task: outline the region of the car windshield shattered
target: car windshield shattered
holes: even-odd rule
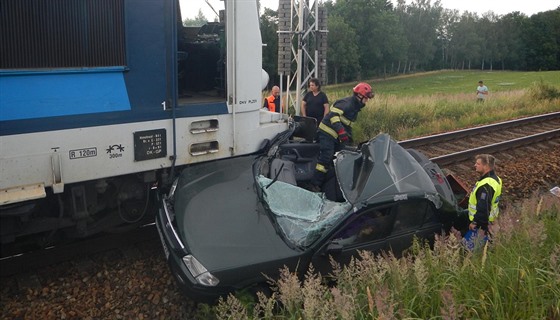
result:
[[[275,216],[278,224],[287,240],[298,247],[306,247],[310,245],[322,235],[325,230],[329,230],[333,225],[351,209],[351,204],[347,202],[340,203],[328,200],[322,193],[315,193],[281,181],[274,181],[261,175],[256,178],[263,191],[264,198],[269,208]]]

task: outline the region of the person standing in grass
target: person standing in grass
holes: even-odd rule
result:
[[[468,208],[468,213],[470,222],[468,231],[465,235],[465,240],[468,248],[472,250],[474,247],[474,241],[480,231],[486,242],[488,239],[488,235],[491,231],[491,226],[499,214],[499,209],[498,205],[501,197],[502,189],[502,180],[496,174],[494,170],[495,166],[495,159],[492,155],[486,154],[475,155],[475,170],[480,176],[473,189],[469,197]]]
[[[301,109],[301,116],[315,118],[317,126],[319,125],[324,117],[329,111],[329,101],[327,95],[321,91],[321,85],[319,79],[315,78],[311,78],[309,81],[309,91],[305,95],[302,102]]]
[[[477,92],[477,101],[482,102],[484,102],[487,97],[489,93],[489,91],[486,85],[485,86],[483,82],[481,79],[478,83]]]

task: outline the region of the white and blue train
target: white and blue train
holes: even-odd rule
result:
[[[270,138],[287,128],[285,115],[262,110],[262,90],[269,78],[262,70],[262,44],[256,0],[248,1],[226,0],[219,20],[199,28],[182,27],[178,0],[0,0],[0,228],[2,245],[33,236],[59,235],[81,237],[140,220],[149,211],[150,189],[170,176],[181,166],[255,152],[265,138]]]

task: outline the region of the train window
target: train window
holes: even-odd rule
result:
[[[0,69],[24,69],[125,66],[124,0],[107,1],[77,0],[70,1],[64,0],[54,0],[50,1],[30,0],[6,1],[2,0],[0,14],[0,57]]]
[[[184,27],[179,31],[178,50],[178,87],[179,105],[202,103],[225,100],[226,90],[226,59],[225,22],[208,22],[202,26],[194,27]]]

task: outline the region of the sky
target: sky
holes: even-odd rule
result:
[[[457,9],[461,14],[465,11],[475,12],[481,15],[492,10],[495,14],[502,15],[516,11],[519,11],[529,16],[539,12],[553,10],[559,7],[560,3],[558,0],[520,0],[516,1],[508,0],[441,0],[442,7],[449,9]],[[213,21],[216,16],[207,4],[205,0],[180,0],[183,19],[188,18],[194,18],[198,13],[200,8],[208,20]],[[278,10],[278,0],[261,0],[261,6],[270,8],[274,10]],[[217,12],[224,7],[224,2],[220,0],[207,0]],[[238,1],[256,1],[254,0],[235,0]],[[436,1],[432,0],[432,4]]]

